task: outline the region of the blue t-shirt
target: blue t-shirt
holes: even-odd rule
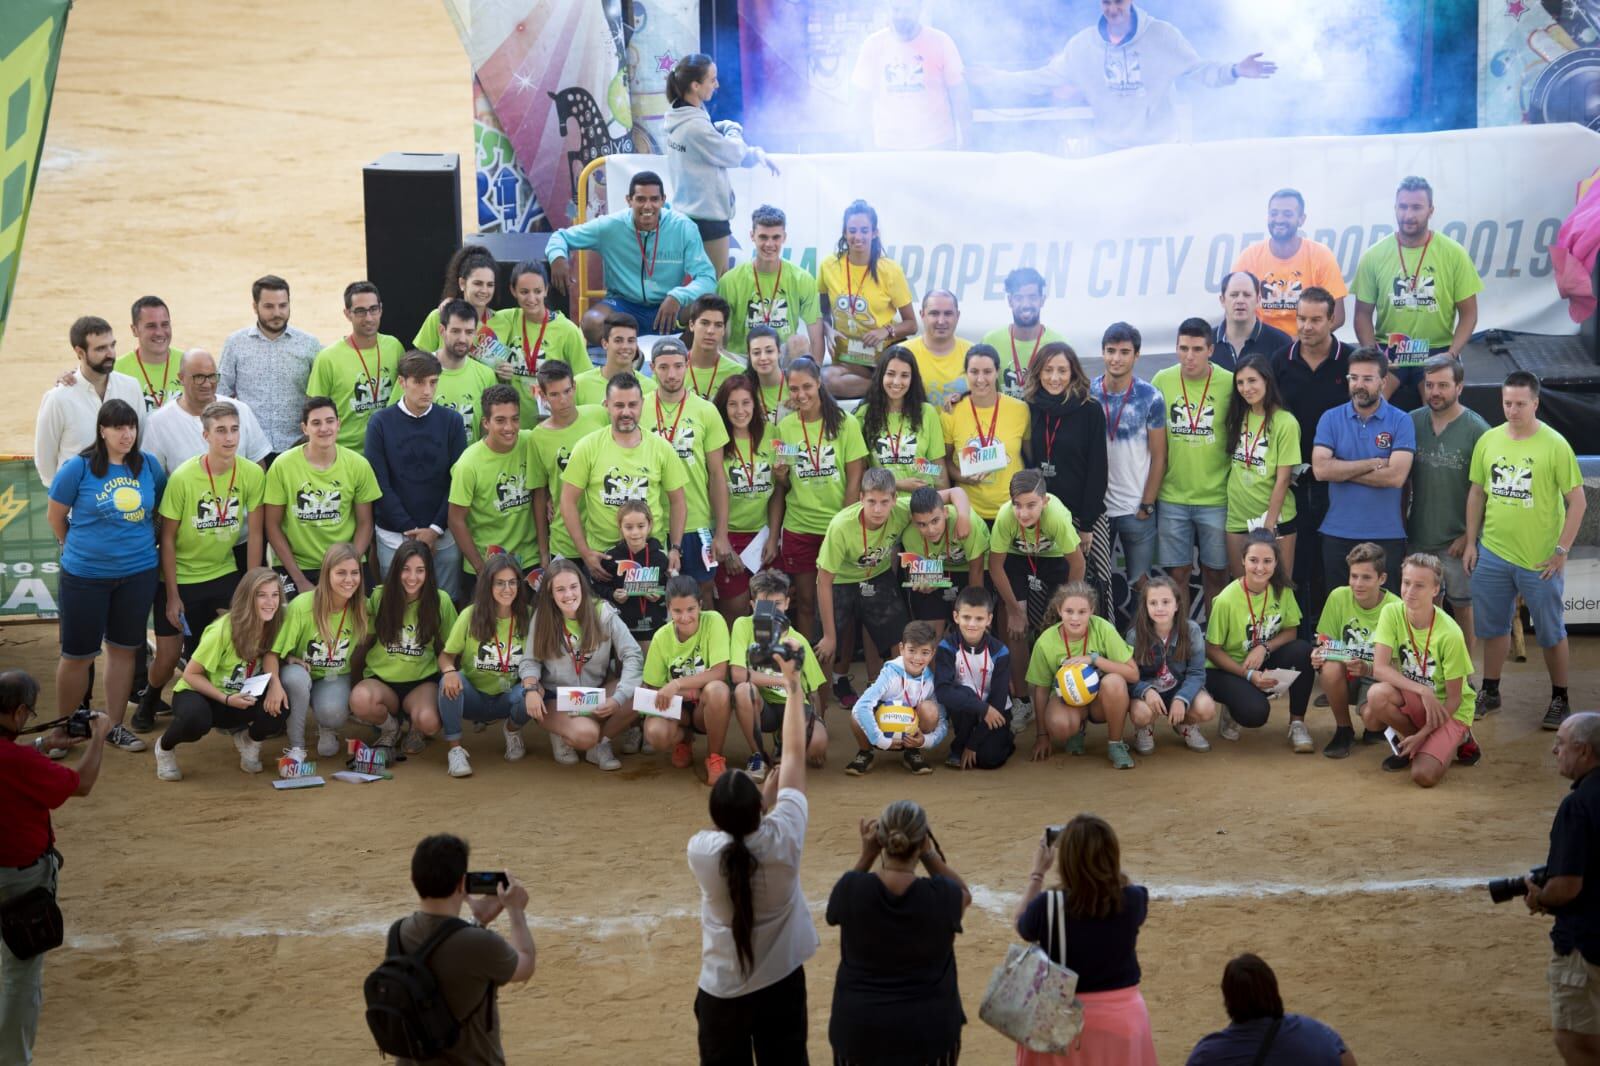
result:
[[[1338,1066],[1347,1047],[1336,1031],[1319,1021],[1302,1015],[1287,1013],[1265,1060],[1266,1066]],[[1271,1019],[1259,1018],[1243,1023],[1235,1023],[1223,1030],[1209,1034],[1198,1042],[1187,1060],[1186,1066],[1252,1066],[1271,1023]]]
[[[148,453],[141,453],[144,461],[136,478],[124,464],[109,464],[105,478],[96,478],[84,456],[74,456],[61,465],[49,489],[50,499],[69,508],[69,527],[60,563],[73,576],[89,578],[117,578],[157,567],[158,557],[153,520],[167,478],[159,462]]]
[[[1314,446],[1330,448],[1334,458],[1346,462],[1390,457],[1395,452],[1416,452],[1415,426],[1407,413],[1381,399],[1375,412],[1363,421],[1351,401],[1322,413],[1315,435]],[[1356,540],[1405,539],[1405,530],[1401,510],[1402,488],[1377,488],[1350,481],[1328,482],[1329,509],[1319,531],[1325,535]]]

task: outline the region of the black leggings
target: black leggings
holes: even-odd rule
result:
[[[981,714],[964,709],[952,708],[949,713],[952,739],[950,753],[957,756],[968,750],[975,751],[975,766],[979,769],[996,769],[1004,765],[1014,751],[1014,738],[1010,727],[1011,715],[1006,711],[1004,724],[992,729],[983,721],[988,709],[987,705]]]
[[[1243,677],[1209,666],[1206,671],[1206,689],[1216,702],[1226,705],[1233,720],[1244,727],[1257,729],[1268,721],[1270,702],[1267,695]],[[1314,680],[1314,675],[1310,663],[1311,646],[1304,640],[1296,639],[1274,651],[1265,659],[1264,667],[1271,669],[1295,669],[1301,673],[1289,690],[1290,712],[1293,719],[1305,716]]]
[[[753,1062],[763,1066],[807,1066],[807,1017],[804,966],[774,984],[741,996],[724,999],[699,990],[693,1006],[698,1023],[699,1062],[704,1066],[749,1066]]]
[[[196,691],[187,689],[173,694],[171,723],[159,742],[163,750],[172,752],[177,744],[198,741],[214,728],[232,731],[247,729],[250,739],[259,741],[284,733],[288,714],[272,717],[263,708],[263,701],[259,700],[248,710],[228,707],[218,701],[211,700]]]

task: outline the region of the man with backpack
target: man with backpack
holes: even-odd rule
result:
[[[536,950],[525,916],[528,890],[510,874],[472,875],[497,882],[489,895],[475,882],[469,896],[468,843],[453,835],[441,834],[427,837],[418,844],[412,857],[411,880],[420,898],[419,910],[391,925],[385,959],[366,981],[367,1020],[381,1051],[396,1056],[401,1066],[426,1063],[441,1066],[503,1066],[506,1060],[501,1043],[496,997],[500,985],[529,980],[535,968]],[[486,927],[503,911],[508,915],[509,941]],[[473,914],[471,923],[458,916],[464,903]]]

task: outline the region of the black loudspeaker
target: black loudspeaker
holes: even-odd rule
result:
[[[388,153],[363,169],[367,278],[378,287],[383,304],[382,332],[398,337],[408,347],[427,314],[437,307],[447,263],[462,242],[459,155],[452,153]]]

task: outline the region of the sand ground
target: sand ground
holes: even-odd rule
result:
[[[360,981],[381,952],[381,928],[408,908],[407,855],[419,835],[448,828],[471,838],[476,868],[509,867],[532,886],[541,964],[533,981],[500,1000],[511,1062],[693,1061],[692,999],[698,964],[697,891],[682,858],[685,839],[706,821],[704,785],[658,758],[630,758],[621,774],[556,766],[537,736],[525,763],[504,764],[493,733],[471,736],[476,776],[449,781],[438,748],[399,768],[395,781],[283,795],[241,772],[224,737],[184,750],[184,783],[156,783],[150,756],[111,752],[95,795],[64,808],[57,825],[68,862],[61,886],[71,945],[49,957],[39,1060],[44,1063],[341,1063],[373,1060],[360,1012]],[[1041,826],[1093,809],[1118,826],[1129,870],[1157,891],[1140,949],[1162,1062],[1180,1062],[1194,1039],[1224,1022],[1215,982],[1231,952],[1257,950],[1278,968],[1289,1005],[1335,1024],[1364,1063],[1553,1063],[1543,977],[1545,924],[1458,881],[1518,872],[1541,860],[1549,818],[1563,792],[1539,724],[1543,675],[1531,664],[1508,673],[1506,709],[1479,730],[1488,758],[1427,794],[1380,770],[1370,748],[1342,764],[1289,754],[1277,718],[1268,729],[1202,757],[1166,738],[1135,773],[1113,774],[1096,737],[1089,758],[914,780],[890,764],[857,782],[840,774],[849,746],[836,738],[827,771],[815,775],[804,889],[817,906],[856,853],[856,820],[905,795],[924,801],[954,864],[977,889],[959,948],[969,1063],[1009,1062],[1010,1047],[975,1019],[983,985],[1010,939],[1009,920]],[[77,314],[102,314],[122,329],[132,299],[156,291],[171,303],[177,344],[211,346],[250,320],[249,280],[270,271],[292,280],[295,324],[329,339],[342,329],[337,292],[362,272],[360,165],[391,149],[471,151],[467,65],[442,6],[432,0],[280,0],[275,4],[81,0],[71,18],[41,179],[3,357],[13,403],[0,406],[0,448],[27,451],[37,396],[71,356],[65,330]],[[54,628],[28,625],[0,631],[0,661],[52,677]],[[838,937],[827,929],[809,971],[813,1055],[822,1062]],[[1600,669],[1594,642],[1578,642],[1573,687],[1582,705]],[[1373,885],[1443,878],[1438,887]],[[1332,726],[1314,712],[1319,744]]]

